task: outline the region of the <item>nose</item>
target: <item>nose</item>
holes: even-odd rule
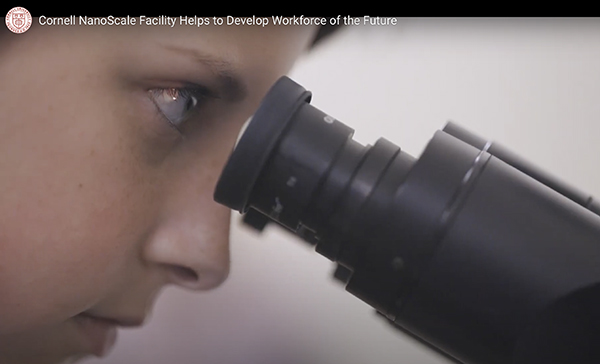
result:
[[[229,245],[229,228],[230,214],[229,210],[218,205],[213,200],[208,201],[197,201],[198,205],[191,208],[183,208],[170,214],[157,224],[156,228],[147,241],[143,248],[144,261],[153,266],[153,268],[162,270],[167,277],[169,282],[191,290],[208,290],[221,284],[228,277],[230,264]]]
[[[213,195],[217,181],[241,126],[234,122],[222,123],[223,119],[216,119],[202,124],[202,133],[193,134],[170,153],[164,170],[160,173],[164,177],[157,182],[159,191],[156,196],[163,203],[158,203],[159,212],[143,248],[143,259],[150,264],[163,270],[169,278],[169,282],[194,290],[205,290],[213,288],[224,282],[230,272],[229,233],[231,210],[214,201]],[[231,120],[246,120],[248,110],[241,108],[232,115]]]

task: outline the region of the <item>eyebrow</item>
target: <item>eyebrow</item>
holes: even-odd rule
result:
[[[234,101],[240,101],[247,96],[247,89],[240,76],[236,71],[232,63],[225,60],[219,59],[213,56],[195,49],[165,44],[160,44],[164,49],[184,55],[191,58],[196,62],[209,67],[216,76],[218,80],[219,88],[227,100]]]

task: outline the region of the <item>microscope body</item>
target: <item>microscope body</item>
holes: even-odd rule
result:
[[[498,145],[486,141],[452,123],[436,133],[418,160],[383,138],[371,146],[363,146],[351,139],[353,130],[309,104],[311,94],[289,79],[283,77],[269,92],[234,150],[217,186],[215,200],[245,214],[245,222],[261,230],[267,222],[275,222],[315,246],[316,251],[339,264],[335,276],[346,284],[346,289],[373,307],[397,328],[451,359],[466,364],[600,363],[600,206],[594,200],[537,169]]]
[[[474,364],[600,363],[600,219],[597,206],[591,199],[546,176],[501,148],[485,142],[453,124],[448,124],[445,130],[437,133],[408,173],[393,173],[406,168],[402,151],[398,151],[367,200],[362,204],[361,220],[352,220],[345,244],[357,246],[354,256],[347,253],[329,257],[351,269],[353,274],[345,276],[348,291],[365,300],[403,331],[460,362]]]

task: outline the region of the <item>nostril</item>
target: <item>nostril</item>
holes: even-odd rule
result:
[[[184,282],[193,283],[198,282],[199,278],[198,274],[192,269],[186,267],[173,265],[170,268],[172,273],[176,276],[177,279]]]

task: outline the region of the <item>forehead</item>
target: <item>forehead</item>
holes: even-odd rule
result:
[[[224,25],[220,26],[212,25],[205,26],[187,25],[181,25],[179,21],[175,21],[173,26],[168,25],[150,26],[143,25],[119,27],[93,27],[95,31],[106,31],[106,33],[118,33],[118,39],[128,43],[126,47],[140,50],[159,45],[182,49],[194,49],[203,50],[223,59],[240,67],[246,64],[281,61],[294,59],[307,48],[308,43],[316,32],[317,27],[299,26],[254,26]]]
[[[273,26],[207,25],[209,26],[182,25],[176,20],[174,25],[140,25],[139,18],[136,25],[116,26],[54,26],[38,27],[34,30],[44,38],[60,47],[68,47],[72,56],[94,53],[105,64],[118,64],[125,74],[130,75],[140,73],[148,74],[158,70],[163,75],[168,71],[181,76],[184,60],[187,66],[192,61],[206,61],[211,64],[210,70],[234,70],[236,74],[241,75],[248,84],[262,84],[267,77],[273,83],[275,75],[286,73],[301,54],[307,50],[309,43],[316,32],[318,27],[300,26]],[[204,66],[194,73],[201,73],[201,69],[210,69]],[[77,43],[77,47],[68,46]]]

